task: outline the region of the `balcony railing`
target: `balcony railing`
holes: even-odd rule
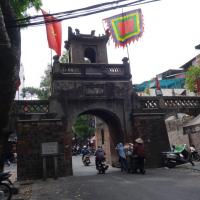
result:
[[[139,97],[138,100],[138,104],[136,109],[134,110],[146,111],[165,110],[177,110],[196,109],[200,109],[200,97],[185,97],[179,96],[177,97]]]
[[[104,77],[115,77],[113,78],[120,77],[131,77],[130,71],[129,64],[97,64],[99,63],[91,64],[78,64],[60,63],[56,63],[58,64],[54,66],[53,74],[61,75],[67,77],[71,76],[83,78],[84,77],[88,77],[86,78],[93,77],[101,78]]]
[[[12,112],[18,114],[27,113],[25,114],[32,113],[48,113],[49,111],[49,104],[48,100],[27,100],[29,101],[25,100],[17,100],[16,102],[15,100],[12,110]]]

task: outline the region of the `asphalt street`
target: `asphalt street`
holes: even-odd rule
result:
[[[58,180],[50,179],[46,181],[39,180],[34,182],[32,186],[32,195],[31,200],[131,200],[129,199],[139,200],[200,200],[200,170],[199,163],[194,167],[187,165],[171,169],[162,168],[156,169],[147,169],[147,174],[145,175],[121,173],[119,169],[112,168],[110,167],[105,175],[97,174],[94,164],[94,159],[91,165],[87,167],[83,166],[80,155],[73,158],[73,167],[74,175],[66,177],[60,178]]]

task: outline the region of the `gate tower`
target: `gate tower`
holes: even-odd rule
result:
[[[71,27],[69,27],[68,32],[68,41],[65,41],[65,47],[67,50],[69,54],[69,63],[83,63],[81,64],[88,63],[104,63],[104,64],[108,63],[107,54],[106,44],[109,38],[107,35],[103,35],[98,37],[95,36],[95,31],[93,30],[90,35],[86,34],[80,34],[80,32],[77,28],[75,31],[75,35],[72,31]]]
[[[103,35],[95,36],[95,32],[93,31],[89,34],[81,34],[77,28],[73,33],[71,26],[68,29],[68,41],[65,41],[65,48],[67,49],[69,56],[69,63],[59,63],[57,55],[54,59],[52,78],[52,95],[50,103],[50,108],[52,112],[59,113],[60,117],[66,119],[67,131],[67,135],[71,135],[71,129],[78,115],[83,114],[89,114],[97,116],[107,124],[112,139],[113,146],[117,144],[119,141],[123,142],[131,137],[131,125],[130,121],[131,103],[130,99],[132,91],[132,86],[130,68],[128,61],[128,58],[123,58],[123,64],[108,64],[107,51],[106,45],[109,38],[109,35]]]

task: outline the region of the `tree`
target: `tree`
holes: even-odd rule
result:
[[[19,19],[24,19],[22,18],[27,17],[27,12],[26,14],[27,9],[33,7],[37,10],[39,10],[42,4],[41,0],[24,0],[22,1],[10,0],[12,7],[13,7],[16,14],[16,17]]]
[[[80,138],[84,140],[91,136],[94,132],[94,126],[92,126],[91,121],[94,119],[89,115],[82,115],[78,117],[72,129],[73,129],[76,135]]]
[[[31,96],[31,100],[34,95],[37,95],[38,90],[37,92],[38,89],[33,87],[26,87],[22,89],[22,96],[25,97],[29,94]]]
[[[0,0],[0,61],[1,65],[0,70],[0,172],[3,168],[3,157],[5,150],[5,143],[7,142],[9,134],[6,128],[8,123],[9,117],[9,111],[11,107],[14,100],[16,89],[16,84],[19,79],[20,60],[21,54],[21,41],[20,28],[16,25],[18,25],[16,19],[20,19],[23,15],[27,15],[25,12],[28,8],[32,6],[39,10],[41,4],[41,0],[25,0],[21,1],[11,0]],[[9,28],[10,24],[14,26],[14,28]]]
[[[63,63],[69,63],[69,55],[67,51],[64,51],[62,57],[61,55],[60,62]]]
[[[190,90],[191,91],[196,93],[198,91],[197,84],[199,83],[200,77],[200,65],[198,66],[191,66],[188,70],[186,74],[186,88]]]
[[[30,87],[25,87],[22,91],[22,96],[25,97],[27,93],[29,94],[33,93],[33,94],[37,95],[38,99],[43,100],[47,100],[49,98],[50,94],[51,77],[51,66],[52,65],[48,64],[47,68],[44,72],[44,75],[41,77],[40,88]],[[61,63],[68,63],[68,53],[65,51],[61,57],[60,60]]]
[[[28,94],[30,94],[32,98],[33,95],[35,95],[41,100],[47,100],[49,98],[50,94],[50,87],[51,77],[50,79],[51,73],[50,75],[51,71],[51,65],[48,65],[47,69],[44,72],[44,76],[41,77],[40,87],[39,88],[31,87],[26,87],[22,89],[22,95],[24,99]]]
[[[41,77],[40,88],[38,90],[38,98],[42,100],[47,99],[48,99],[49,95],[50,97],[50,93],[51,77],[51,66],[50,63],[47,67],[47,68],[44,72],[44,76]]]

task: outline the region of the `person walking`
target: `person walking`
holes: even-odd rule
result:
[[[145,160],[144,144],[144,140],[143,142],[142,138],[138,138],[135,140],[134,151],[133,149],[134,155],[134,164],[135,162],[134,166],[133,173],[137,173],[137,170],[138,168],[141,174],[145,174],[144,164]]]
[[[122,143],[118,143],[116,147],[117,153],[118,151],[120,165],[121,169],[121,172],[126,171],[124,172],[128,172],[128,168],[127,163],[125,151],[124,147]]]
[[[128,173],[132,172],[133,170],[133,144],[131,143],[129,143],[124,146],[125,148],[126,157],[127,163]]]

